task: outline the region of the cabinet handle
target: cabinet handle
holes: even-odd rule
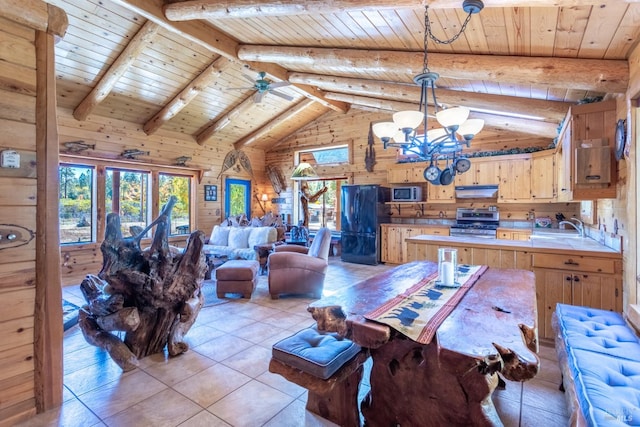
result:
[[[580,278],[578,276],[574,276],[573,279],[574,282],[580,282]]]
[[[580,264],[576,262],[571,259],[568,260],[563,263],[566,265],[580,266],[578,265]]]
[[[565,279],[567,281],[571,281],[572,279],[572,277],[570,276],[566,276]]]

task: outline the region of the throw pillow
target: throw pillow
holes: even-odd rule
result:
[[[232,227],[229,233],[228,246],[232,248],[240,249],[244,248],[248,248],[248,241],[251,230],[251,227]]]
[[[248,247],[252,248],[257,245],[275,242],[277,234],[277,231],[272,227],[253,227],[250,235],[248,241]]]
[[[210,245],[221,246],[228,246],[228,240],[231,227],[223,227],[216,225],[213,229],[209,242]]]

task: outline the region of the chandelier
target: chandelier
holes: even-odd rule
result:
[[[372,125],[372,131],[382,142],[385,149],[389,147],[401,148],[405,153],[417,156],[420,160],[431,160],[431,165],[425,169],[424,178],[435,184],[450,184],[456,172],[461,173],[470,169],[470,160],[460,157],[463,146],[469,147],[472,139],[484,127],[484,119],[468,119],[469,109],[465,107],[440,108],[435,94],[435,81],[439,78],[438,74],[429,70],[427,42],[429,38],[440,44],[450,44],[459,38],[464,31],[472,15],[480,12],[485,5],[479,0],[464,0],[462,9],[468,14],[458,33],[449,39],[441,40],[432,34],[427,5],[425,9],[424,19],[425,23],[423,71],[412,79],[421,87],[419,111],[401,111],[393,114],[393,122],[380,122]],[[429,116],[427,98],[432,96],[436,120],[442,127],[428,130],[428,122]],[[447,179],[441,176],[442,171],[432,163],[440,157],[451,161]],[[422,123],[422,133],[416,131]]]

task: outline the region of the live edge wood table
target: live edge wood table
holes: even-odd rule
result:
[[[420,344],[384,324],[365,319],[363,315],[372,311],[437,270],[437,263],[421,261],[402,265],[345,289],[335,295],[314,302],[308,307],[320,330],[337,332],[370,350],[373,362],[370,380],[370,391],[360,406],[367,426],[428,426],[459,425],[493,426],[502,425],[490,396],[499,382],[498,373],[512,381],[525,381],[534,377],[538,372],[535,280],[533,273],[525,270],[487,269],[438,328],[430,344]]]

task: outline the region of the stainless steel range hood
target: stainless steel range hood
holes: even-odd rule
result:
[[[458,199],[483,198],[487,198],[496,199],[498,195],[498,185],[473,185],[469,186],[455,186],[455,197]]]

